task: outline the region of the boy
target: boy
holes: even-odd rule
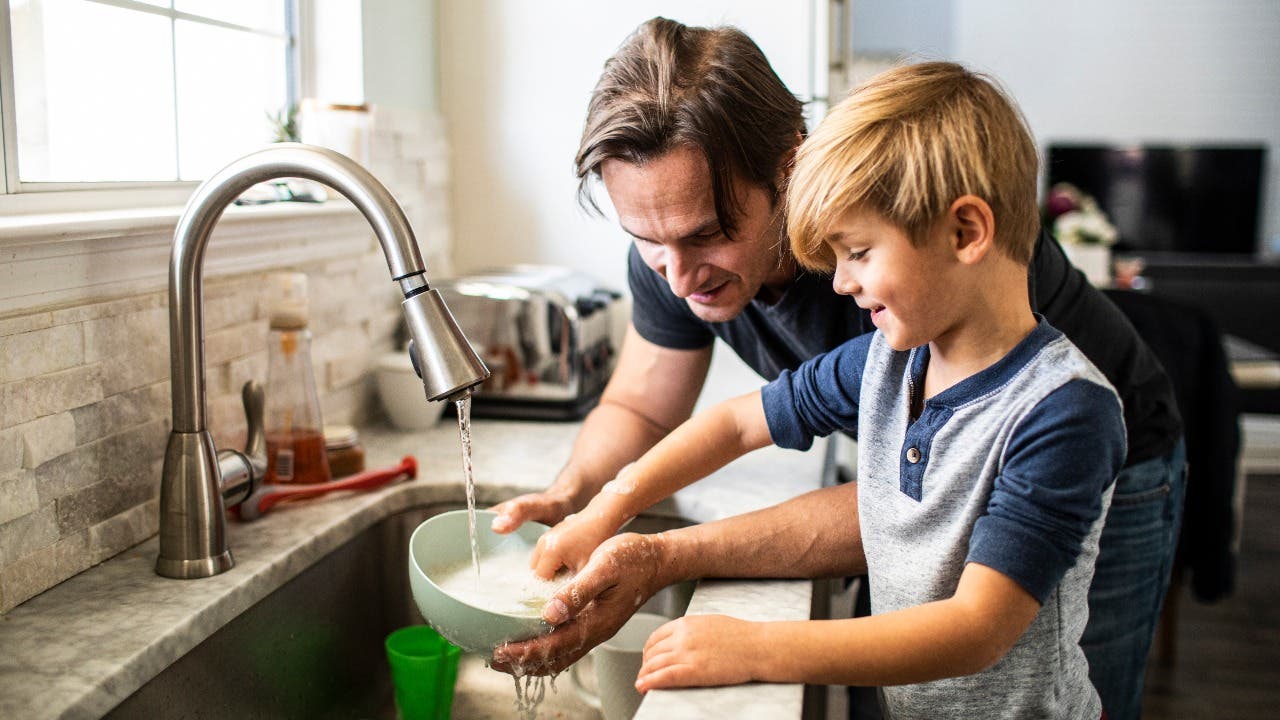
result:
[[[732,520],[710,545],[699,526],[662,534],[655,547],[674,569],[688,576],[724,575],[745,564],[753,575],[792,574],[798,567],[836,574],[865,562],[872,591],[872,617],[797,623],[746,623],[722,617],[686,617],[668,624],[650,637],[637,685],[639,689],[761,681],[881,685],[888,717],[1024,717],[1099,718],[1102,710],[1078,642],[1087,618],[1087,593],[1112,482],[1125,460],[1125,433],[1119,400],[1103,376],[1064,336],[1031,312],[1025,273],[1037,232],[1035,148],[1018,111],[993,84],[952,63],[924,63],[890,70],[858,89],[800,146],[788,193],[788,226],[794,258],[810,269],[834,270],[833,288],[869,310],[877,329],[782,375],[764,389],[713,408],[684,424],[618,477],[583,510],[543,536],[533,562],[547,576],[562,564],[582,568],[588,554],[637,512],[743,454],[770,443],[800,449],[838,429],[856,430],[859,441],[857,505],[844,511],[855,536],[848,559],[810,558],[816,529],[796,513],[762,511],[750,522]],[[571,583],[543,613],[557,624],[589,603],[599,585],[588,578]],[[836,486],[792,501],[812,508],[848,499],[848,489]],[[780,550],[769,557],[743,552],[763,537]],[[613,541],[606,550],[625,563],[635,550]],[[830,532],[850,536],[837,522]]]

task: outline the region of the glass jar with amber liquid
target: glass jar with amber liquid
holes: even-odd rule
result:
[[[360,441],[358,432],[354,427],[347,425],[325,426],[326,451],[331,474],[334,479],[340,479],[360,472],[365,469],[365,450]]]
[[[331,477],[327,456],[320,408],[311,361],[311,334],[308,326],[307,277],[300,273],[280,273],[272,276],[269,343],[269,363],[266,389],[264,426],[267,450],[266,484],[311,484],[330,481]]]

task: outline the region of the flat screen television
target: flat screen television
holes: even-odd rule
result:
[[[1263,146],[1138,146],[1127,147],[1077,144],[1051,144],[1048,149],[1046,167],[1048,187],[1068,181],[1095,198],[1119,232],[1116,251],[1209,254],[1255,254],[1259,247],[1259,224],[1266,150]]]

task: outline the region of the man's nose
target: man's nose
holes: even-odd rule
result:
[[[667,261],[664,274],[674,294],[681,298],[686,297],[699,289],[700,280],[698,274],[700,263],[695,254],[687,251],[670,250],[667,255]]]

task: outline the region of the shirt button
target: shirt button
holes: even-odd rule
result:
[[[907,450],[906,457],[909,463],[915,464],[919,462],[921,458],[921,453],[916,447],[912,447]]]

